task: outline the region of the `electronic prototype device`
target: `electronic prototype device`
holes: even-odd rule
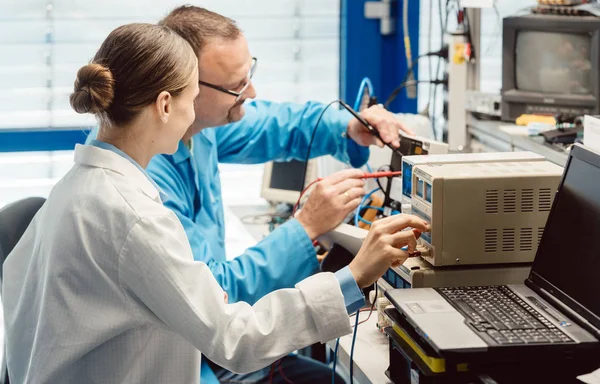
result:
[[[392,171],[401,171],[402,162],[402,158],[406,156],[418,155],[448,154],[448,144],[440,142],[419,136],[409,136],[401,132],[400,133],[400,146],[398,151],[392,152],[390,154],[391,156],[390,167]],[[398,182],[401,178],[388,178],[387,185],[385,193],[384,206],[400,211],[402,207],[398,204],[396,205],[390,195],[390,190],[393,186],[393,182]]]
[[[523,151],[524,152],[501,152],[479,153],[446,154],[438,155],[412,156],[403,156],[401,168],[402,174],[402,178],[393,178],[388,185],[388,203],[391,208],[399,210],[402,203],[404,209],[403,212],[410,213],[410,201],[412,189],[412,175],[414,166],[430,164],[449,164],[472,163],[501,162],[540,161],[544,161],[546,158],[536,153]]]
[[[382,278],[391,288],[414,288],[460,286],[502,285],[503,284],[520,284],[528,277],[531,267],[531,263],[492,265],[468,266],[445,268],[436,268],[420,257],[410,257],[402,265],[390,268]]]
[[[423,258],[433,266],[447,266],[516,263],[532,262],[548,216],[563,169],[547,160],[527,162],[507,162],[456,164],[435,164],[414,166],[412,174],[411,207],[413,214],[419,216],[430,223],[432,231],[423,234],[419,240]]]
[[[288,162],[270,162],[265,164],[261,192],[261,197],[273,203],[285,203],[292,204],[296,203],[301,193],[308,184],[318,178],[318,165],[316,160],[309,160],[306,172],[306,176],[303,181],[303,174],[305,162],[301,161],[293,160]]]
[[[600,43],[600,18],[591,16],[581,17],[571,17],[548,15],[522,15],[504,18],[503,23],[502,100],[502,120],[511,121],[524,114],[570,114],[575,115],[596,114],[600,113],[600,51],[597,47]]]

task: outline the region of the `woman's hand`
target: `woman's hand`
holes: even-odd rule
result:
[[[403,264],[412,252],[416,250],[418,231],[427,232],[431,229],[429,224],[414,215],[395,215],[374,222],[361,248],[349,266],[358,286],[362,289],[372,284],[388,270],[391,266]],[[409,247],[406,251],[399,249],[405,246]],[[404,230],[410,228],[418,230]]]

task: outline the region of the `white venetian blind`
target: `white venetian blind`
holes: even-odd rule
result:
[[[173,0],[105,0],[99,1],[77,0],[2,0],[0,7],[0,129],[7,128],[85,127],[95,125],[95,121],[89,116],[75,114],[70,108],[68,100],[77,70],[91,59],[108,33],[119,25],[132,22],[156,22],[182,2]],[[207,0],[193,3],[230,17],[236,20],[248,39],[252,54],[259,59],[259,66],[254,81],[259,98],[282,101],[332,100],[338,96],[339,30],[339,0]],[[33,154],[0,154],[0,205],[33,194],[46,196],[51,184],[69,168],[70,154],[37,153]],[[262,168],[255,166],[249,176],[250,190],[256,191],[252,198],[258,197]],[[228,174],[237,175],[241,168],[224,167],[222,176],[225,191],[249,189],[227,187]],[[237,199],[235,195],[225,195],[226,199]]]

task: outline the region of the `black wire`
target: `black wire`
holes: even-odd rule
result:
[[[435,80],[431,81],[427,80],[417,80],[419,81],[412,80],[408,80],[406,81],[405,81],[396,88],[392,93],[388,99],[389,103],[393,102],[402,89],[406,88],[406,87],[421,83],[426,83],[438,85],[444,82],[443,80]],[[387,104],[383,106],[387,109],[388,105]],[[423,55],[422,57],[426,56],[427,55]]]
[[[381,191],[385,193],[385,189],[382,186],[381,181],[380,183],[379,178],[377,178],[375,179],[376,183]]]
[[[388,109],[389,106],[395,99],[401,91],[401,90],[407,86],[408,79],[419,59],[428,55],[426,54],[420,55],[412,61],[400,85],[395,89],[392,92],[384,104],[384,108]]]
[[[433,84],[433,97],[431,113],[431,121],[434,140],[437,138],[436,124],[437,120],[436,121],[437,115],[436,117],[437,109],[436,111],[437,103],[437,91],[438,87],[437,84]],[[440,26],[440,46],[443,46],[445,27],[444,21],[442,17],[442,0],[438,0],[438,11]],[[438,80],[439,78],[439,74],[442,58],[438,58],[435,74],[435,79]],[[446,13],[447,11],[447,7],[449,0],[446,0]]]
[[[334,100],[327,105],[320,114],[318,119],[313,130],[307,151],[306,161],[303,168],[303,172],[302,173],[303,175],[302,179],[303,181],[302,185],[304,190],[304,185],[306,185],[306,176],[308,165],[308,163],[310,159],[311,148],[315,138],[317,129],[320,122],[324,114],[329,107],[335,103],[339,103],[341,101],[339,100]]]
[[[438,11],[441,32],[440,37],[440,43],[442,48],[443,45],[444,34],[447,28],[450,10],[450,4],[451,0],[446,0],[445,9],[445,18],[442,17],[442,0],[438,0],[438,4],[439,12]],[[437,92],[438,84],[434,84],[434,92],[431,113],[431,120],[434,139],[437,135],[436,126],[437,118],[436,114],[437,100]],[[443,59],[439,57],[435,73],[436,79],[434,80],[439,80],[439,73],[441,65]]]
[[[428,37],[428,45],[427,47],[428,51],[431,51],[432,39],[432,35],[431,30],[432,32],[433,16],[433,1],[430,0],[429,5],[429,25],[428,32],[429,30]],[[428,57],[428,70],[429,80],[433,80],[433,68],[432,57]],[[430,84],[428,88],[427,110],[430,105],[432,94],[432,85]]]
[[[383,187],[380,181],[380,178],[376,178],[375,180],[378,186],[382,192],[386,195],[387,195],[387,190],[383,188]],[[387,170],[391,170],[391,165],[383,165],[377,169],[377,172],[385,171],[384,167],[389,169]],[[389,183],[388,184],[389,186]]]

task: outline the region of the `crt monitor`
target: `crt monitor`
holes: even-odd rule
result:
[[[271,202],[278,203],[282,202],[292,204],[296,203],[304,187],[317,178],[317,164],[316,160],[309,160],[306,172],[306,177],[303,178],[303,174],[305,162],[296,160],[292,160],[287,162],[272,162],[265,164],[261,193],[261,197]]]
[[[502,84],[502,120],[513,121],[522,114],[557,114],[580,115],[600,113],[600,18],[592,17],[570,17],[550,15],[525,15],[504,18],[503,25]]]

